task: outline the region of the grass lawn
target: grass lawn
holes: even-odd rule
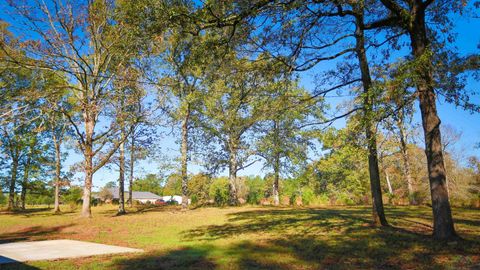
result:
[[[133,212],[127,215],[116,217],[114,206],[93,207],[93,219],[80,219],[77,212],[54,215],[50,210],[38,209],[14,214],[0,213],[0,243],[52,239],[65,239],[82,240],[145,249],[145,253],[137,254],[94,257],[66,260],[31,262],[23,264],[0,265],[0,269],[197,269],[433,269],[480,269],[480,210],[453,209],[457,231],[464,240],[447,243],[436,243],[431,238],[431,209],[426,207],[387,207],[387,216],[392,228],[373,228],[369,224],[371,210],[367,207],[287,208],[259,207],[217,208],[201,208],[184,212],[176,208],[162,207]]]

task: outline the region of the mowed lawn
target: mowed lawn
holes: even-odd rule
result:
[[[0,213],[0,243],[52,239],[73,239],[145,249],[144,253],[136,254],[92,257],[66,260],[31,262],[23,264],[0,265],[0,269],[197,269],[480,269],[480,210],[453,209],[457,230],[464,240],[446,243],[436,243],[430,238],[431,228],[431,209],[427,207],[387,207],[387,215],[392,228],[374,228],[369,225],[371,209],[367,207],[285,208],[264,207],[206,208],[184,211],[177,208],[163,207],[139,210],[124,216],[115,216],[115,206],[93,207],[93,219],[80,219],[77,213],[52,214],[49,210],[39,209],[13,214]]]

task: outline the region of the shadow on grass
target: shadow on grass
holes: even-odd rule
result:
[[[0,211],[0,214],[14,215],[18,215],[29,216],[43,212],[47,212],[53,209],[45,207],[43,207],[41,208],[35,208],[19,209],[21,208],[10,210],[6,210]]]
[[[122,259],[114,261],[114,269],[124,270],[137,269],[216,269],[217,265],[207,257],[212,247],[210,246],[201,246],[196,248],[190,247],[171,251],[167,253],[152,253],[138,257],[127,259]]]
[[[17,232],[8,233],[0,234],[0,244],[15,242],[33,240],[32,238],[35,238],[35,240],[40,240],[42,239],[49,240],[57,234],[62,230],[69,227],[73,226],[73,224],[66,225],[56,226],[51,227],[35,226],[24,229]]]
[[[183,240],[188,241],[195,240],[212,241],[237,237],[242,235],[248,240],[230,246],[225,252],[236,260],[235,264],[240,269],[429,269],[462,268],[479,267],[479,257],[480,245],[479,241],[465,240],[449,243],[434,242],[430,236],[431,230],[427,227],[395,227],[375,228],[370,226],[370,208],[350,208],[345,209],[299,209],[281,210],[275,209],[246,211],[229,214],[228,224],[203,226],[183,232]],[[392,212],[389,219],[405,218]]]
[[[148,213],[161,212],[182,212],[181,207],[179,206],[140,206],[138,207],[131,208],[129,207],[126,208],[126,213],[121,215],[117,215],[118,211],[118,209],[110,209],[97,212],[102,215],[116,217],[116,216],[135,215]]]

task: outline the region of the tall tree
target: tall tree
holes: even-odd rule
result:
[[[205,99],[202,111],[203,117],[201,125],[207,134],[206,138],[211,141],[216,140],[221,147],[217,152],[208,149],[207,159],[214,157],[211,163],[221,166],[227,166],[229,175],[229,205],[238,205],[237,190],[237,172],[256,162],[250,158],[255,154],[247,139],[253,139],[251,131],[253,127],[268,117],[276,108],[272,108],[268,105],[271,100],[272,92],[276,91],[275,82],[278,77],[278,69],[273,62],[263,61],[252,62],[247,59],[237,59],[237,55],[231,54],[219,60],[221,63],[209,76]]]
[[[114,120],[110,121],[106,119],[107,101],[115,90],[112,83],[116,78],[116,67],[128,61],[136,54],[134,33],[130,32],[122,21],[117,20],[115,6],[112,1],[62,1],[52,0],[47,2],[25,2],[21,1],[9,2],[18,17],[26,22],[21,25],[23,33],[30,33],[38,38],[39,42],[26,42],[24,48],[27,53],[35,58],[35,63],[24,61],[11,55],[9,60],[27,68],[38,67],[44,69],[52,70],[67,76],[71,93],[70,99],[75,100],[73,109],[62,107],[61,111],[66,116],[75,132],[75,136],[78,142],[78,147],[84,158],[84,164],[83,168],[85,177],[82,212],[82,217],[91,217],[90,203],[93,174],[106,164],[127,136],[117,136],[120,132]],[[101,156],[98,155],[107,144],[112,146],[110,151]],[[104,121],[112,124],[99,126],[99,121]],[[77,112],[79,117],[71,114]]]
[[[355,51],[359,64],[360,71],[363,90],[363,104],[364,116],[363,123],[365,127],[365,134],[368,151],[368,162],[371,190],[373,202],[373,223],[388,226],[384,211],[381,186],[380,181],[380,174],[378,158],[376,128],[375,113],[374,109],[375,103],[375,95],[369,67],[365,45],[366,44],[364,30],[364,15],[365,3],[362,1],[352,4],[353,13],[355,18],[355,39],[356,43],[355,47]]]
[[[434,229],[433,236],[437,239],[450,239],[456,237],[447,188],[445,167],[441,141],[440,120],[437,112],[434,73],[434,68],[432,64],[432,44],[428,32],[430,30],[427,24],[427,12],[436,13],[441,9],[451,10],[460,7],[461,3],[451,5],[450,1],[439,1],[434,4],[432,0],[422,1],[380,0],[391,15],[371,23],[369,28],[387,26],[400,28],[406,31],[410,39],[411,53],[415,62],[414,72],[416,77],[414,82],[417,89],[425,141],[425,150],[431,191]],[[432,18],[440,23],[448,23],[447,11],[443,10],[442,14],[438,14]]]
[[[261,124],[255,130],[262,135],[258,140],[256,147],[256,154],[265,159],[265,167],[273,169],[273,180],[272,193],[274,200],[274,205],[279,205],[280,201],[279,196],[280,192],[279,185],[281,175],[287,175],[291,176],[293,172],[298,170],[308,160],[307,156],[309,147],[313,147],[313,135],[315,130],[309,129],[307,130],[302,127],[310,121],[317,121],[322,118],[322,113],[323,107],[320,100],[314,99],[303,89],[297,87],[297,83],[293,79],[277,82],[278,91],[272,92],[273,96],[270,102],[271,108],[278,108],[278,111],[273,110]]]
[[[167,45],[167,49],[164,56],[167,64],[169,65],[171,72],[164,75],[163,82],[170,91],[177,103],[176,108],[172,111],[171,115],[175,122],[179,121],[181,123],[180,150],[181,155],[180,159],[181,167],[180,171],[182,179],[182,207],[186,210],[188,202],[188,161],[190,157],[190,148],[192,141],[190,137],[191,130],[194,126],[195,109],[199,106],[200,98],[199,88],[202,80],[204,77],[207,63],[211,56],[205,55],[205,36],[193,36],[177,31],[168,36]]]
[[[51,136],[55,151],[55,178],[54,185],[55,189],[54,194],[54,213],[61,213],[60,204],[60,189],[63,184],[61,170],[62,172],[62,144],[64,143],[65,139],[68,129],[68,124],[65,117],[57,112],[50,112],[50,128]]]

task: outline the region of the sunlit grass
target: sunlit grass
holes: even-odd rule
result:
[[[387,215],[392,228],[374,228],[370,226],[371,210],[367,207],[287,208],[258,207],[218,208],[203,208],[186,211],[173,207],[146,209],[142,211],[133,210],[129,215],[116,217],[114,206],[93,207],[93,219],[80,219],[77,212],[55,215],[50,211],[36,209],[30,212],[0,215],[0,242],[54,239],[75,239],[145,249],[144,254],[105,256],[68,260],[33,262],[1,267],[8,269],[241,269],[355,269],[363,268],[388,269],[452,269],[480,267],[480,210],[454,209],[457,230],[464,240],[447,243],[436,243],[431,238],[431,209],[426,207],[387,207]]]

